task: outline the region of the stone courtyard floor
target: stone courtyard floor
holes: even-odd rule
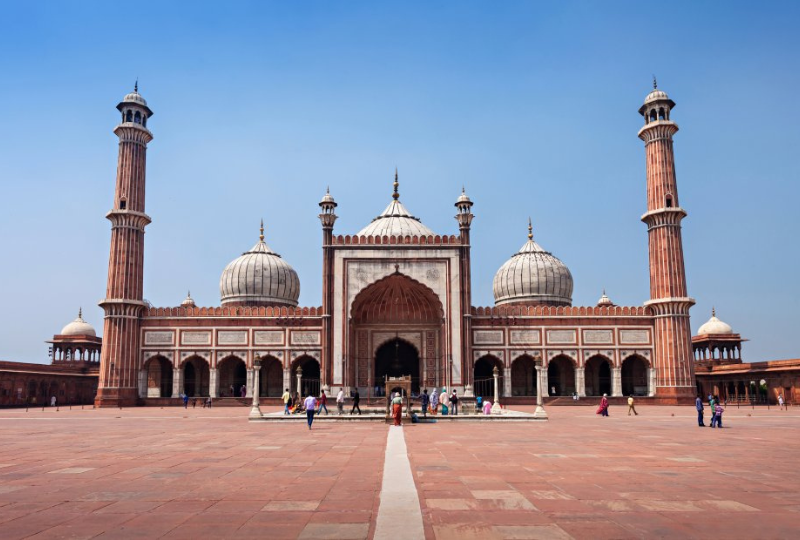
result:
[[[391,428],[383,424],[325,423],[310,431],[304,425],[247,422],[248,408],[138,408],[119,410],[63,409],[0,410],[0,538],[158,538],[187,539],[372,538],[390,529],[397,539],[411,538],[407,531],[420,530],[429,539],[455,539],[800,538],[800,409],[782,411],[729,407],[721,430],[697,427],[693,407],[639,407],[639,416],[628,417],[622,407],[612,407],[610,418],[596,417],[593,407],[549,407],[549,423],[436,423]],[[405,492],[383,485],[384,478],[402,478],[410,470]],[[392,516],[394,498],[421,510]]]

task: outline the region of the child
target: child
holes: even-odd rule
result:
[[[724,410],[717,399],[716,404],[714,408],[714,415],[712,418],[711,428],[715,427],[715,423],[720,428],[722,428],[722,414]]]

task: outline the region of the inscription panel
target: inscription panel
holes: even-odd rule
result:
[[[247,345],[247,331],[219,331],[218,336],[218,344],[223,345]]]
[[[255,344],[260,345],[283,345],[284,341],[284,331],[255,331],[254,336]]]
[[[290,341],[292,345],[316,345],[320,344],[320,334],[318,331],[308,332],[293,331],[290,335]]]
[[[145,333],[145,345],[172,345],[174,342],[174,333],[171,331],[149,331]]]
[[[650,343],[650,332],[645,329],[640,330],[620,330],[620,343],[625,344],[646,344]]]
[[[586,344],[613,344],[613,331],[609,329],[610,330],[583,330],[583,342]]]
[[[181,333],[181,343],[184,345],[211,345],[211,332],[197,332],[187,331]]]
[[[474,331],[473,336],[473,342],[480,345],[487,344],[504,344],[503,331],[498,330],[496,331]]]
[[[576,330],[547,330],[547,339],[548,343],[555,344],[575,344],[577,340]]]
[[[540,332],[537,330],[510,330],[510,340],[512,344],[539,344],[541,339]]]

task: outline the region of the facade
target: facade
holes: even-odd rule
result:
[[[356,234],[334,234],[337,203],[328,191],[319,203],[322,232],[323,284],[321,306],[298,307],[300,284],[295,270],[265,243],[263,223],[257,244],[225,267],[220,280],[220,307],[197,307],[189,296],[179,307],[151,307],[142,296],[144,227],[151,222],[145,211],[146,149],[153,136],[146,125],[153,113],[136,87],[117,107],[122,117],[114,132],[120,139],[115,198],[107,217],[112,224],[107,293],[101,305],[106,311],[97,406],[129,405],[182,395],[219,397],[248,395],[279,396],[285,387],[302,392],[359,388],[362,395],[372,395],[388,376],[411,376],[413,391],[432,386],[454,388],[464,395],[491,395],[493,368],[499,369],[504,397],[534,397],[539,384],[547,396],[636,394],[674,402],[696,394],[689,311],[694,301],[687,295],[680,224],[686,213],[679,205],[672,141],[678,127],[670,118],[675,102],[654,86],[639,111],[645,122],[638,135],[645,142],[647,205],[642,220],[648,227],[651,296],[642,306],[616,307],[604,293],[596,306],[572,307],[573,278],[566,265],[534,240],[531,225],[522,248],[500,267],[493,281],[494,307],[472,306],[470,235],[473,203],[463,190],[455,203],[458,234],[443,234],[432,231],[401,202],[397,172],[387,208]]]

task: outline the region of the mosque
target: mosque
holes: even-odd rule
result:
[[[182,395],[219,397],[245,395],[279,396],[285,387],[302,392],[358,388],[362,395],[371,395],[387,376],[411,376],[414,390],[433,386],[453,388],[463,395],[489,395],[496,369],[506,398],[535,396],[538,384],[548,396],[640,395],[673,402],[696,394],[689,310],[695,301],[687,294],[680,221],[687,215],[679,204],[672,140],[679,127],[670,119],[675,103],[655,85],[639,109],[644,124],[637,134],[645,143],[647,198],[643,217],[649,238],[650,298],[640,306],[617,306],[604,294],[595,306],[572,306],[573,278],[567,266],[535,240],[530,225],[518,253],[500,262],[493,283],[495,306],[472,306],[470,235],[473,203],[464,191],[454,198],[457,232],[433,231],[401,201],[397,174],[387,207],[355,234],[334,234],[337,203],[329,191],[319,201],[323,257],[321,306],[298,306],[300,283],[294,268],[267,244],[262,230],[255,244],[223,269],[220,281],[220,307],[198,307],[189,296],[178,307],[153,307],[143,300],[144,230],[151,220],[145,212],[146,150],[153,137],[148,125],[153,113],[137,87],[117,105],[121,120],[113,132],[120,138],[114,205],[107,215],[112,227],[106,299],[99,304],[106,310],[96,405],[113,406],[152,402]]]
[[[638,111],[644,122],[637,136],[645,143],[646,197],[642,218],[648,233],[650,296],[639,306],[616,306],[604,292],[595,306],[572,306],[573,279],[568,266],[534,239],[531,224],[519,250],[499,266],[493,281],[494,306],[472,306],[471,249],[472,201],[463,189],[454,202],[457,231],[433,231],[401,201],[397,172],[387,207],[355,234],[334,234],[337,203],[329,191],[319,201],[323,261],[321,306],[298,306],[300,282],[294,268],[266,243],[263,226],[255,244],[221,270],[219,307],[198,307],[190,295],[177,307],[152,307],[143,297],[144,232],[151,219],[145,212],[146,150],[153,137],[148,125],[154,113],[136,87],[117,104],[119,149],[114,201],[107,215],[112,227],[106,299],[101,301],[105,314],[102,340],[81,316],[50,340],[53,373],[47,381],[34,381],[31,368],[0,365],[1,399],[48,400],[54,386],[68,392],[68,381],[53,382],[53,377],[81,374],[92,379],[95,406],[121,406],[168,403],[183,394],[199,397],[278,397],[285,387],[301,393],[358,389],[362,396],[373,396],[386,377],[411,376],[413,390],[444,386],[466,396],[492,396],[495,375],[499,378],[501,398],[507,403],[533,401],[540,386],[545,398],[636,395],[651,403],[680,403],[706,391],[752,398],[766,380],[741,360],[741,336],[714,316],[692,337],[688,310],[694,303],[686,288],[681,222],[687,214],[680,205],[674,164],[673,137],[679,128],[671,118],[675,103],[655,84]],[[796,366],[762,366],[764,373],[780,372],[780,392],[796,392],[800,385],[800,360]]]

